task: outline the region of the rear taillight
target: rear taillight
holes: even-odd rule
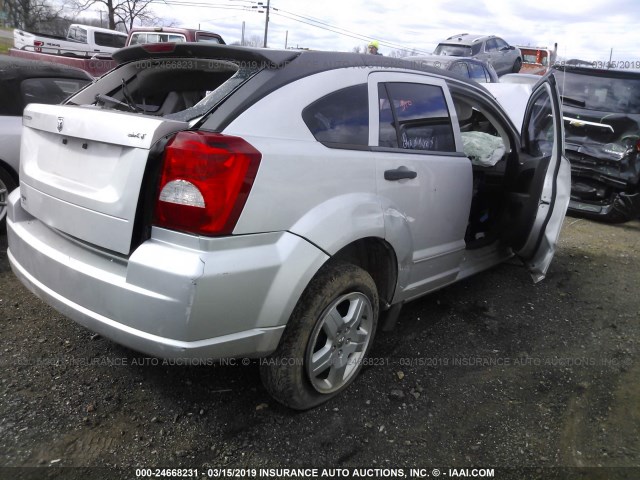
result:
[[[233,230],[249,194],[261,160],[261,154],[242,138],[203,131],[185,131],[177,134],[169,141],[165,149],[156,207],[154,225],[197,234],[214,236],[230,234]]]
[[[42,46],[44,45],[44,41],[34,40],[34,51],[37,52],[41,52],[42,50]]]
[[[639,152],[640,152],[640,138],[638,141],[637,139],[636,146],[636,151]]]

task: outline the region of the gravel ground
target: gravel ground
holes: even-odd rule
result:
[[[271,400],[260,385],[257,365],[197,366],[167,365],[125,349],[74,324],[35,298],[13,276],[6,257],[6,235],[0,236],[0,463],[1,467],[38,467],[33,469],[1,468],[1,478],[96,478],[101,471],[108,478],[135,478],[135,467],[236,468],[284,467],[353,468],[437,467],[442,469],[472,467],[522,469],[513,477],[574,478],[640,478],[640,294],[640,222],[611,226],[567,217],[556,256],[546,280],[534,286],[525,270],[515,260],[405,306],[395,331],[379,333],[371,355],[372,362],[345,394],[320,407],[304,413],[290,411]],[[121,468],[87,472],[63,467]],[[565,471],[556,467],[607,467],[600,469]]]

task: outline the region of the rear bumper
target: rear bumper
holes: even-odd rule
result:
[[[161,358],[212,359],[265,356],[275,350],[290,314],[307,283],[328,257],[316,247],[297,236],[283,232],[212,239],[192,236],[155,228],[151,239],[140,246],[127,258],[115,256],[92,248],[51,229],[30,215],[21,207],[19,189],[9,197],[8,234],[10,264],[17,277],[34,293],[64,315],[84,326],[129,348]]]

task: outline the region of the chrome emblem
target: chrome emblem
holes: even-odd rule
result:
[[[57,131],[60,132],[62,131],[64,123],[64,118],[62,117],[57,117]]]

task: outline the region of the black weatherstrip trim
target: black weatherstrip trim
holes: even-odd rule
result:
[[[154,215],[160,177],[160,173],[162,168],[165,148],[169,140],[177,133],[174,132],[158,140],[151,148],[148,155],[146,165],[141,184],[141,190],[139,195],[131,241],[130,252],[133,252],[137,247],[150,238]]]

